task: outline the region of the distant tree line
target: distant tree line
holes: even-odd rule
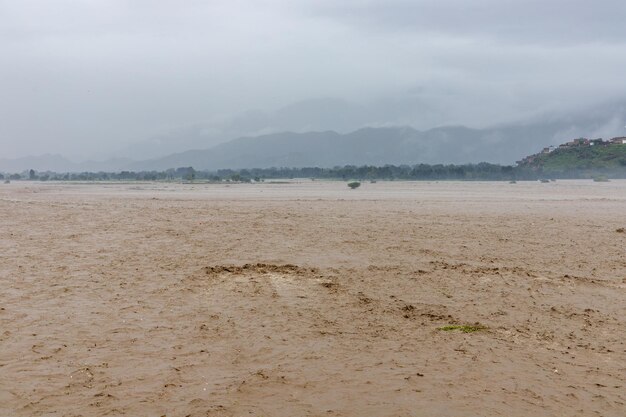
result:
[[[592,178],[602,174],[610,178],[626,178],[626,167],[614,169],[585,169],[557,171],[544,171],[541,167],[500,165],[487,163],[457,165],[451,164],[446,165],[442,164],[431,165],[425,164],[411,165],[357,166],[351,165],[329,168],[310,167],[298,168],[283,168],[228,169],[198,171],[191,167],[183,167],[161,171],[139,171],[66,173],[26,171],[20,174],[0,174],[0,179],[50,181],[176,181],[191,182],[195,181],[208,182],[259,182],[269,179],[287,179],[302,178],[340,180],[466,180],[494,181],[533,180],[548,178],[561,179]]]

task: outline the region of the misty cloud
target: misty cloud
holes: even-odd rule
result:
[[[509,43],[529,44],[527,43],[569,45],[583,43],[623,43],[626,38],[626,28],[623,23],[626,15],[626,3],[617,0],[588,1],[584,0],[391,0],[383,2],[374,0],[351,0],[339,2],[323,0],[310,2],[310,11],[326,17],[351,24],[362,30],[398,31],[469,38],[494,39]]]
[[[190,132],[208,145],[244,134],[270,133],[284,128],[296,131],[335,129],[341,131],[366,126],[410,125],[422,129],[453,123],[479,127],[540,116],[546,113],[577,110],[626,96],[623,69],[626,65],[626,4],[620,1],[515,1],[511,0],[443,1],[216,1],[125,1],[117,0],[61,1],[0,1],[0,144],[3,157],[56,152],[80,158],[112,155],[150,138],[187,145],[181,131]],[[331,100],[328,108],[316,104],[318,99]]]

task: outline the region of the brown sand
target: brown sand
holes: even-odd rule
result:
[[[14,183],[0,186],[0,416],[246,416],[626,416],[626,234],[617,230],[626,226],[626,182],[560,181],[556,183],[368,183],[353,192],[342,183],[316,182],[241,185],[77,184]],[[437,330],[444,325],[477,323],[488,328],[474,333]]]

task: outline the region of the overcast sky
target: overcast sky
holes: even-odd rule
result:
[[[257,0],[253,1],[169,0],[0,0],[0,158],[54,152],[76,157],[104,155],[144,139],[199,125],[219,133],[226,120],[230,125],[252,114],[273,114],[286,106],[313,99],[332,99],[360,114],[355,120],[364,125],[408,125],[424,128],[445,124],[462,124],[479,127],[626,97],[626,1],[622,0],[341,0]],[[323,118],[300,128],[325,129]],[[273,126],[258,126],[265,132]]]

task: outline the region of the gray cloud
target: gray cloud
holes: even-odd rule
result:
[[[626,28],[623,23],[626,15],[626,3],[619,0],[471,0],[391,0],[383,2],[374,0],[351,0],[339,2],[323,0],[311,2],[309,11],[334,19],[352,24],[364,30],[397,31],[494,39],[521,43],[562,44],[606,42],[623,43],[626,38]]]
[[[351,1],[309,0],[295,1],[265,0],[258,1],[88,0],[0,1],[0,151],[6,158],[55,151],[78,158],[107,155],[149,138],[160,137],[187,147],[182,131],[198,131],[208,145],[242,133],[267,132],[279,129],[323,129],[404,124],[425,128],[447,124],[463,124],[479,127],[537,116],[547,112],[574,110],[626,96],[623,69],[626,65],[626,3],[619,1],[521,1],[505,0]],[[313,106],[287,117],[290,105],[325,97],[333,98],[341,117],[332,117],[325,108]]]

